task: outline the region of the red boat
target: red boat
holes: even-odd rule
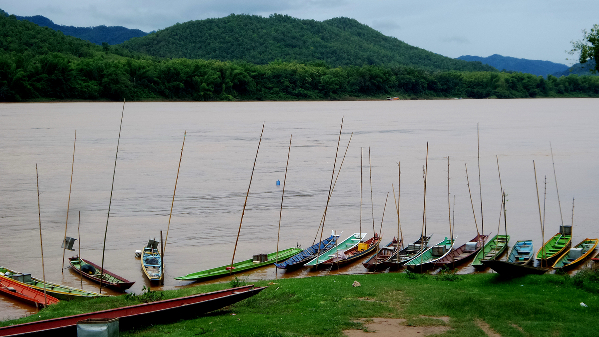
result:
[[[473,256],[483,247],[484,243],[488,236],[489,235],[479,234],[477,236],[468,242],[461,246],[453,250],[449,253],[443,258],[438,260],[434,263],[434,267],[444,267],[453,268],[458,265],[466,261]]]
[[[112,319],[119,318],[119,330],[125,330],[184,319],[194,318],[198,316],[230,305],[255,295],[267,287],[254,288],[252,284],[247,286],[234,288],[179,298],[165,300],[118,308],[83,314],[8,326],[0,328],[0,336],[34,334],[38,336],[55,336],[59,334],[65,336],[76,336],[78,322],[89,319]]]
[[[104,274],[101,267],[85,259],[81,259],[77,256],[69,258],[69,262],[72,270],[86,278],[95,282],[100,283],[104,286],[115,290],[124,292],[125,290],[129,288],[135,283],[104,269]]]
[[[4,276],[0,276],[0,292],[17,299],[37,307],[44,307],[47,305],[55,304],[59,302],[59,300],[49,295],[26,286],[19,282],[15,281],[10,278]]]

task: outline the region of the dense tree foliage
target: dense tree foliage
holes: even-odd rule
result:
[[[95,100],[207,100],[273,100],[379,98],[398,96],[405,98],[450,98],[454,97],[475,98],[577,97],[599,97],[599,77],[569,75],[565,77],[543,77],[520,73],[476,71],[442,71],[399,65],[356,65],[333,67],[322,61],[304,63],[276,61],[265,64],[256,64],[240,61],[227,61],[192,59],[163,59],[132,53],[118,46],[98,46],[16,18],[0,16],[0,101],[47,100],[68,100],[72,99]]]
[[[567,71],[569,67],[564,64],[556,63],[548,61],[522,59],[495,54],[488,57],[483,57],[467,55],[458,57],[458,59],[468,61],[477,61],[491,66],[499,70],[511,71],[516,72],[521,72],[541,76],[553,75]]]
[[[446,57],[409,45],[395,38],[385,36],[379,32],[353,19],[345,18],[335,18],[321,22],[313,20],[303,20],[284,15],[274,14],[267,18],[257,16],[233,15],[223,18],[192,21],[176,25],[140,38],[134,38],[121,45],[127,49],[159,57],[198,59],[212,59],[224,61],[243,61],[256,64],[265,64],[276,61],[306,63],[316,61],[323,61],[333,67],[342,66],[380,65],[393,66],[403,65],[435,70],[494,71],[492,67],[476,62],[467,62]]]
[[[594,61],[595,63],[594,71],[599,71],[599,62],[596,61],[599,59],[599,25],[597,23],[592,27],[590,32],[583,30],[583,40],[573,41],[573,48],[569,53],[574,54],[580,51],[579,62],[583,64],[589,61]]]

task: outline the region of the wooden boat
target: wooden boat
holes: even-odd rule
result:
[[[75,298],[84,297],[90,298],[104,296],[106,295],[62,285],[50,282],[42,282],[44,281],[33,277],[28,273],[20,273],[9,269],[5,267],[0,267],[0,273],[36,290],[43,292],[45,284],[46,293],[61,300],[67,300]]]
[[[344,251],[337,251],[329,260],[323,261],[320,265],[324,267],[335,267],[337,268],[355,261],[375,251],[380,243],[381,239],[375,232],[373,237],[365,241],[359,243],[353,247]]]
[[[319,251],[322,252],[326,251],[334,247],[336,245],[339,235],[331,235],[331,236],[322,241],[315,244],[305,249],[299,253],[284,261],[275,264],[276,267],[280,269],[292,270],[303,266],[307,262],[315,258]]]
[[[455,240],[445,237],[442,241],[431,247],[430,247],[422,252],[417,256],[409,261],[405,263],[405,266],[412,271],[420,271],[426,270],[434,265],[434,262],[445,257],[452,249]]]
[[[517,242],[512,248],[508,257],[507,261],[493,260],[482,260],[483,265],[492,269],[498,273],[506,276],[517,277],[531,274],[535,274],[539,275],[547,272],[548,268],[536,267],[530,265],[533,260],[534,254],[533,244],[532,240],[522,240]]]
[[[195,281],[205,279],[215,278],[250,270],[260,267],[266,266],[274,263],[277,253],[275,252],[268,254],[255,255],[253,259],[244,260],[240,262],[234,263],[232,269],[230,265],[226,265],[206,270],[188,274],[188,275],[177,277],[174,279],[185,281]],[[301,248],[290,248],[278,252],[278,260],[284,260],[298,254],[301,250]]]
[[[478,234],[476,237],[459,247],[452,250],[444,257],[434,262],[434,267],[447,267],[452,268],[455,266],[463,263],[474,256],[483,246],[483,242],[487,239],[488,235]]]
[[[72,270],[86,278],[95,282],[100,283],[105,286],[118,291],[124,291],[132,286],[135,283],[122,277],[105,270],[102,275],[101,267],[85,259],[81,259],[77,256],[69,258],[69,260]]]
[[[340,251],[344,251],[354,247],[363,240],[367,233],[354,233],[343,241],[339,243],[334,247],[322,253],[318,256],[304,265],[312,268],[317,268],[319,264],[333,257],[336,252]]]
[[[141,304],[89,313],[8,326],[0,328],[0,336],[5,336],[31,334],[38,336],[75,336],[77,332],[77,322],[88,319],[119,319],[119,329],[122,331],[134,328],[141,328],[146,327],[150,324],[161,324],[184,319],[194,318],[204,314],[230,305],[255,295],[267,287],[256,288],[252,285],[234,288],[207,293]]]
[[[401,243],[398,244],[397,238],[393,238],[393,240],[386,245],[386,246],[382,248],[374,255],[365,262],[363,263],[364,267],[370,271],[377,271],[384,270],[389,267],[384,265],[384,262],[392,256],[401,244]]]
[[[572,226],[560,226],[560,232],[556,234],[542,246],[536,254],[536,258],[540,260],[553,261],[563,254],[571,245]]]
[[[405,247],[401,250],[397,251],[388,259],[384,263],[384,267],[388,267],[392,270],[396,270],[412,259],[417,256],[428,247],[428,244],[432,235],[428,236],[422,236],[412,244]]]
[[[477,253],[471,265],[475,268],[483,268],[482,260],[494,260],[500,255],[504,252],[507,247],[509,240],[510,236],[498,234],[485,244],[483,248]]]
[[[42,292],[38,291],[12,279],[8,277],[4,276],[0,276],[0,291],[6,295],[17,299],[26,303],[31,304],[37,307],[44,307],[47,305],[55,304],[59,302],[59,300],[52,296],[46,293],[46,295]]]
[[[145,275],[150,282],[158,283],[162,281],[164,276],[163,272],[162,257],[158,249],[158,242],[154,240],[149,240],[147,245],[142,249],[142,255],[140,260],[142,269]]]
[[[599,240],[586,238],[581,242],[574,247],[570,249],[560,256],[553,265],[553,269],[561,269],[563,270],[570,269],[578,264],[589,256],[594,251],[597,246]]]

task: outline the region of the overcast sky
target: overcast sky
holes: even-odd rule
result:
[[[284,14],[303,19],[312,19],[320,21],[341,16],[353,18],[389,36],[395,37],[409,44],[446,56],[454,58],[464,55],[487,56],[494,54],[536,60],[545,60],[570,65],[574,63],[566,52],[571,49],[571,41],[582,39],[582,29],[590,29],[593,24],[599,24],[599,0],[503,0],[499,1],[477,0],[361,0],[166,0],[19,0],[0,0],[0,8],[8,13],[23,16],[43,15],[57,24],[82,27],[102,25],[136,28],[146,32],[163,29],[179,22],[223,17],[232,13],[266,16],[275,13]]]

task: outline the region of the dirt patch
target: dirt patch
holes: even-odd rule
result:
[[[344,331],[344,334],[349,337],[370,336],[376,335],[376,337],[387,337],[396,336],[409,337],[424,336],[443,333],[450,328],[446,326],[410,326],[404,325],[407,319],[377,318],[372,318],[374,319],[362,320],[366,326],[368,332],[361,330],[348,330]],[[441,319],[445,322],[444,318],[430,317],[428,318]]]
[[[492,337],[501,337],[501,335],[497,333],[493,330],[491,328],[486,322],[477,319],[475,322],[479,328],[483,330],[486,334],[487,336]]]

